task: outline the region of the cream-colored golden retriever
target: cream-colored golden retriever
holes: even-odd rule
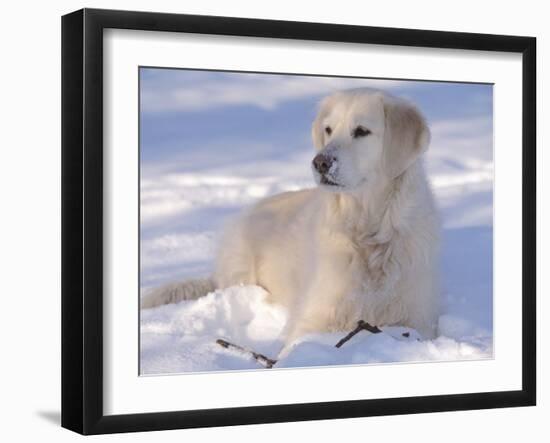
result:
[[[313,142],[317,150],[312,162],[312,170],[319,187],[268,197],[247,210],[227,230],[220,246],[213,278],[172,284],[157,289],[142,300],[142,308],[199,297],[214,289],[241,284],[261,286],[269,293],[272,301],[284,305],[290,314],[285,338],[287,345],[305,333],[350,330],[360,318],[376,326],[399,325],[414,328],[426,338],[434,337],[436,331],[439,307],[437,272],[438,219],[420,155],[428,148],[430,134],[424,118],[414,105],[376,90],[357,89],[335,93],[324,99],[312,128]]]

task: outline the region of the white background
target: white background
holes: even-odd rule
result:
[[[341,0],[335,4],[316,2],[315,8],[295,1],[259,2],[233,1],[169,2],[120,1],[90,2],[21,3],[9,2],[3,9],[0,107],[2,114],[2,157],[0,161],[0,176],[3,226],[0,232],[4,306],[1,312],[2,362],[0,366],[0,402],[2,409],[2,425],[0,434],[6,441],[41,440],[70,441],[81,437],[58,427],[60,403],[60,62],[60,15],[84,6],[281,19],[508,34],[533,35],[538,37],[539,143],[542,148],[543,122],[550,118],[542,112],[543,100],[548,103],[548,92],[542,89],[542,77],[550,75],[548,56],[550,32],[547,28],[542,2],[526,1],[508,6],[503,2],[488,4],[464,1],[452,4],[437,2],[357,2]],[[504,441],[547,434],[547,417],[550,411],[550,394],[547,381],[539,379],[539,407],[528,408],[300,423],[111,436],[98,440],[116,439],[138,441],[180,441],[184,439],[206,441],[279,441],[300,436],[319,441],[331,441],[342,438],[391,441],[408,440],[459,442],[466,439]],[[539,374],[547,369],[548,353],[540,344],[548,338],[550,328],[539,321]],[[539,191],[545,196],[548,180],[543,180],[542,166],[546,158],[539,157]],[[548,219],[548,202],[539,219],[540,226]],[[548,282],[539,280],[539,294],[545,293]],[[539,313],[548,308],[545,300],[539,300]],[[539,233],[539,244],[548,239]],[[545,267],[540,261],[539,271]]]

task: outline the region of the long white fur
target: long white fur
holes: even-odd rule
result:
[[[430,135],[424,118],[412,104],[368,88],[335,93],[324,100],[312,128],[312,137],[318,152],[331,154],[335,161],[329,177],[340,186],[321,185],[313,189],[285,193],[264,199],[246,211],[227,228],[217,256],[215,274],[211,280],[185,282],[160,288],[143,301],[142,308],[198,297],[215,287],[222,288],[238,284],[261,285],[270,295],[270,301],[286,306],[290,315],[284,338],[288,344],[306,333],[350,330],[360,318],[377,326],[400,325],[415,328],[426,338],[432,338],[436,333],[439,305],[439,293],[437,272],[438,230],[439,225],[431,191],[420,158],[429,145]],[[369,128],[371,135],[354,139],[352,133],[357,124]],[[314,170],[315,179],[320,183],[320,175]],[[331,126],[330,136],[324,129]]]

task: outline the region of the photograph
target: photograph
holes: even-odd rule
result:
[[[334,77],[295,73],[243,72],[139,66],[139,295],[139,374],[145,376],[243,370],[271,370],[316,367],[493,359],[493,84],[409,79]]]
[[[61,427],[86,435],[202,428],[255,427],[287,422],[292,435],[297,422],[311,422],[313,435],[327,421],[354,423],[364,417],[381,431],[368,431],[369,438],[387,438],[387,420],[408,420],[419,433],[440,416],[451,420],[440,429],[452,428],[465,417],[494,417],[500,425],[505,408],[524,414],[539,407],[537,316],[539,233],[537,154],[537,37],[520,25],[515,35],[501,32],[494,20],[477,19],[477,27],[459,26],[442,14],[437,31],[428,23],[341,22],[336,16],[285,15],[275,19],[231,9],[231,15],[83,8],[61,16],[61,341],[61,363]]]

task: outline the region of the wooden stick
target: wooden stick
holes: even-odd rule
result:
[[[354,336],[362,330],[366,330],[374,334],[382,332],[377,326],[373,326],[362,320],[358,320],[357,327],[340,340],[334,347],[339,348],[348,341]]]
[[[219,339],[215,341],[219,345],[227,349],[232,349],[247,355],[255,359],[259,363],[265,367],[265,368],[270,369],[277,363],[277,360],[272,359],[264,355],[251,350],[245,348],[222,339]]]
[[[271,369],[278,361],[270,358],[262,354],[227,341],[223,339],[217,339],[216,343],[226,349],[234,350],[254,359],[263,366],[268,369]],[[362,330],[366,330],[374,334],[382,332],[377,326],[373,326],[362,320],[358,320],[357,327],[340,340],[334,347],[339,348]]]

